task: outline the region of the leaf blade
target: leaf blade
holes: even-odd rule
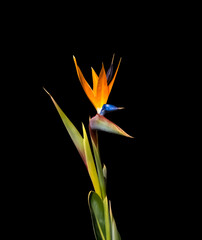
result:
[[[97,172],[94,161],[91,150],[87,135],[84,125],[82,124],[84,140],[83,139],[84,148],[86,159],[87,166],[90,177],[94,187],[95,191],[100,197],[102,196],[101,192],[100,185]]]
[[[94,233],[96,238],[96,240],[106,240],[105,233],[105,225],[104,214],[104,210],[103,203],[101,199],[95,192],[91,191],[88,196],[88,202],[91,215],[92,222],[93,226]]]
[[[113,216],[111,207],[111,203],[109,200],[110,210],[110,215],[111,229],[112,240],[121,240],[121,237],[119,233],[117,228],[116,223]]]
[[[106,182],[105,182],[103,173],[101,160],[99,150],[98,140],[98,136],[97,131],[93,131],[89,126],[89,130],[92,144],[94,156],[97,170],[100,186],[101,191],[102,195],[102,199],[104,199],[106,195]]]
[[[86,166],[86,161],[84,148],[83,143],[83,138],[79,132],[73,124],[69,119],[64,113],[57,103],[56,102],[50,93],[44,88],[45,92],[49,95],[61,118],[65,127],[71,138],[79,153],[85,164]]]

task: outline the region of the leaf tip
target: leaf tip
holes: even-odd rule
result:
[[[50,94],[45,88],[44,86],[43,89],[50,97]]]

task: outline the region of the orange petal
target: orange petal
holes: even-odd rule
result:
[[[80,69],[77,64],[76,58],[73,55],[73,58],[75,65],[78,77],[81,84],[85,92],[89,99],[95,107],[96,108],[98,107],[95,104],[95,97],[93,91],[86,80],[85,79]]]
[[[115,73],[113,78],[109,85],[109,95],[110,93],[112,88],[117,74],[118,72],[118,71],[121,61],[122,58],[121,57]]]
[[[97,88],[97,96],[96,96],[98,108],[101,108],[103,104],[105,104],[107,101],[109,93],[108,89],[106,73],[104,68],[104,64],[102,64],[102,68],[99,76]]]
[[[98,76],[92,67],[91,66],[92,72],[93,86],[93,90],[95,97],[97,93],[97,89],[98,81],[99,77]]]

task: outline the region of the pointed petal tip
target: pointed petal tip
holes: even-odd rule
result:
[[[75,64],[76,65],[77,65],[77,61],[75,56],[73,54],[73,60]]]
[[[44,90],[49,96],[55,105],[55,103],[56,103],[52,96],[45,88],[44,86],[43,88]]]
[[[75,64],[76,66],[77,64],[76,57],[73,55],[73,60]]]
[[[111,65],[112,65],[115,57],[115,52],[112,57]]]
[[[118,64],[118,68],[119,67],[122,60],[122,58],[121,56]]]
[[[44,88],[46,87],[43,87],[44,91],[49,95],[51,94]]]

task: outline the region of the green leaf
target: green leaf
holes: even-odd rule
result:
[[[111,233],[112,239],[110,240],[121,240],[121,237],[117,229],[116,223],[113,216],[111,206],[111,201],[110,204],[110,215],[111,229]]]
[[[90,132],[91,140],[92,143],[94,156],[97,169],[99,181],[102,195],[102,199],[104,199],[106,195],[106,184],[103,173],[101,161],[100,157],[98,141],[97,130],[94,134],[93,132],[89,127]],[[94,135],[96,137],[96,141],[94,137]]]
[[[105,233],[105,225],[104,208],[103,203],[101,199],[95,192],[91,191],[88,196],[88,202],[90,210],[93,227],[96,240],[106,240]]]
[[[93,184],[95,191],[100,197],[102,196],[101,193],[100,185],[97,172],[96,169],[93,157],[90,146],[87,135],[84,125],[82,124],[84,140],[83,139],[84,148],[86,159],[87,166],[89,174]]]
[[[83,143],[83,139],[81,135],[73,124],[69,119],[64,113],[53,98],[49,92],[44,88],[44,89],[46,92],[50,97],[58,112],[71,138],[79,153],[85,164],[86,166],[86,161],[84,148]]]
[[[50,97],[54,104],[71,138],[78,151],[84,162],[86,166],[96,193],[101,197],[101,193],[99,181],[92,154],[87,135],[84,125],[82,123],[83,131],[83,138],[81,135],[73,124],[69,119],[64,113],[53,98],[49,92],[45,89],[44,89]]]

